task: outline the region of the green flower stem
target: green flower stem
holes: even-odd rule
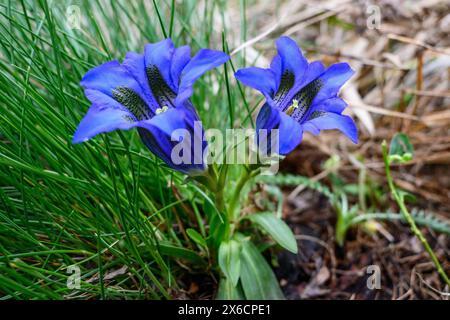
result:
[[[228,171],[228,165],[224,164],[219,171],[219,174],[217,180],[216,200],[216,204],[219,211],[223,212],[225,208],[224,201],[224,188]]]
[[[414,220],[405,205],[403,198],[399,194],[395,186],[391,175],[390,166],[390,162],[388,157],[388,153],[387,146],[385,140],[382,145],[383,160],[384,160],[386,175],[389,187],[390,187],[391,193],[396,201],[401,211],[409,225],[411,230],[414,234],[420,241],[425,249],[428,253],[438,272],[447,285],[450,286],[450,281],[447,275],[441,265],[438,259],[426,239],[418,228]]]
[[[246,183],[254,177],[259,174],[260,170],[259,168],[254,170],[252,170],[247,167],[245,167],[245,171],[244,173],[240,178],[237,184],[233,195],[230,201],[230,203],[228,207],[228,216],[230,220],[234,222],[238,217],[236,215],[235,210],[236,212],[236,207],[239,201],[242,190]]]
[[[223,212],[224,210],[224,197],[223,188],[217,188],[220,189],[216,191],[216,197],[215,197],[217,208],[219,212]]]

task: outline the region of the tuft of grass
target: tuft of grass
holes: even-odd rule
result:
[[[212,31],[217,18],[214,13],[228,4],[222,1],[206,1],[202,11],[193,1],[40,1],[19,0],[0,3],[0,141],[0,298],[30,299],[125,298],[171,298],[178,285],[176,280],[188,261],[192,269],[207,261],[206,253],[200,251],[184,232],[190,226],[205,233],[202,216],[205,197],[197,190],[183,184],[183,177],[167,169],[144,148],[135,130],[99,136],[81,145],[73,145],[71,141],[74,130],[90,105],[78,83],[87,70],[111,59],[122,60],[127,51],[142,51],[145,44],[162,40],[166,34],[171,36],[176,45],[190,44],[194,52],[203,47],[218,49],[227,48],[225,30],[223,39]],[[232,67],[228,66],[228,74],[222,69],[210,72],[198,83],[192,100],[206,126],[225,129],[231,125],[229,113],[251,121],[247,102],[242,100],[242,90],[228,90]],[[79,289],[71,287],[74,266],[80,270],[81,280]],[[238,100],[245,106],[244,112],[236,112]],[[78,21],[81,28],[72,28]]]

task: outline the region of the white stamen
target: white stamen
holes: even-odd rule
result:
[[[299,108],[299,101],[297,99],[293,99],[291,104],[286,111],[286,114],[291,115],[292,115],[295,110]]]
[[[169,109],[167,105],[166,105],[161,108],[157,108],[155,112],[156,115],[160,114],[165,112]]]

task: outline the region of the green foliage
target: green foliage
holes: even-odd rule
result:
[[[263,213],[253,214],[246,217],[248,219],[257,224],[261,229],[270,234],[273,239],[281,246],[295,254],[298,252],[297,242],[291,230],[284,221],[276,217],[273,213],[267,212]]]
[[[288,187],[295,187],[301,185],[311,189],[319,192],[331,199],[335,196],[333,194],[328,187],[324,185],[319,182],[315,181],[310,178],[304,176],[288,174],[282,174],[280,173],[275,176],[260,176],[255,180],[258,182]]]
[[[282,293],[277,280],[270,267],[264,258],[255,246],[255,245],[240,235],[239,239],[241,242],[242,247],[241,258],[241,268],[240,279],[245,296],[248,300],[263,300],[265,299],[276,300],[285,299]]]
[[[224,13],[216,17],[215,12],[226,12],[227,1],[205,1],[204,10],[199,11],[195,1],[156,1],[75,1],[21,0],[0,3],[0,212],[0,298],[33,299],[73,299],[77,298],[108,299],[171,298],[170,293],[179,288],[176,280],[188,264],[189,268],[222,274],[217,295],[218,299],[283,299],[282,292],[269,264],[253,242],[258,239],[243,236],[250,223],[242,223],[241,210],[254,183],[267,183],[266,193],[278,203],[267,208],[267,212],[252,214],[245,219],[266,233],[284,249],[297,253],[297,244],[291,230],[280,218],[283,196],[280,187],[302,185],[325,195],[337,210],[336,240],[342,244],[348,229],[370,218],[407,221],[405,215],[358,213],[363,206],[349,206],[346,194],[356,194],[364,199],[371,187],[361,188],[361,184],[345,185],[337,175],[331,176],[333,189],[309,178],[295,175],[258,176],[255,168],[210,167],[212,180],[186,179],[170,170],[146,150],[134,130],[103,135],[81,145],[73,145],[71,141],[74,130],[89,106],[79,82],[87,70],[109,60],[122,59],[127,51],[142,51],[145,44],[170,36],[177,45],[189,44],[194,51],[204,48],[229,51],[226,27],[221,34],[212,33],[217,19],[226,20]],[[238,60],[245,64],[244,50],[222,68],[206,75],[196,85],[192,100],[206,126],[223,130],[241,122],[243,127],[253,125],[252,113],[261,101],[249,106],[243,88],[231,79]],[[409,161],[413,154],[413,148],[404,133],[394,136],[389,153],[389,163]],[[448,234],[449,225],[431,216],[412,212],[413,221]],[[67,8],[75,4],[80,10],[80,28],[69,28]],[[67,284],[70,277],[69,266],[80,267],[81,289],[70,289]],[[327,163],[326,170],[339,167],[339,158],[333,157]],[[242,42],[247,38],[243,13]],[[398,199],[403,202],[406,196],[397,190]],[[330,22],[345,27],[342,22],[333,18]]]
[[[397,162],[403,163],[411,160],[413,156],[414,150],[412,145],[410,142],[409,138],[406,134],[402,133],[398,133],[394,135],[389,148],[389,159],[390,163]]]
[[[219,8],[224,11],[227,4],[222,1],[207,1],[201,13],[193,1],[177,1],[176,7],[165,1],[73,1],[21,0],[0,2],[0,171],[0,298],[33,299],[69,299],[82,298],[103,299],[171,298],[169,292],[178,289],[177,278],[184,269],[178,267],[178,262],[199,269],[210,268],[204,246],[213,242],[216,249],[227,234],[227,218],[216,208],[211,195],[203,193],[195,183],[184,184],[183,178],[165,167],[146,150],[134,130],[103,135],[81,145],[72,145],[71,140],[77,124],[90,106],[78,82],[90,68],[113,59],[121,60],[128,51],[142,52],[145,43],[160,41],[166,34],[171,36],[176,45],[190,44],[194,52],[201,48],[222,49],[220,35],[213,34],[214,11]],[[231,108],[235,118],[251,119],[251,114],[235,111],[237,97],[248,108],[242,89],[216,92],[216,87],[228,82],[222,69],[209,73],[196,84],[193,101],[205,123],[212,127],[224,129],[230,126],[229,113]],[[67,285],[70,275],[67,266],[79,266],[81,276],[81,289],[70,289]],[[68,14],[70,4],[80,8],[80,28],[70,28]],[[187,239],[180,231],[178,226],[187,230]],[[115,274],[125,266],[127,273]],[[117,274],[107,281],[101,277]]]
[[[326,196],[335,210],[337,218],[335,230],[336,237],[336,241],[341,247],[344,243],[347,232],[352,227],[356,227],[370,220],[393,221],[407,222],[401,213],[388,213],[371,212],[367,210],[361,210],[361,206],[357,205],[350,206],[347,195],[357,195],[361,198],[366,198],[368,192],[376,192],[376,186],[372,184],[367,186],[359,184],[345,184],[338,176],[333,174],[330,178],[333,183],[333,193],[328,186],[304,176],[280,173],[275,176],[261,176],[256,179],[257,182],[264,183],[274,186],[296,187],[301,185],[318,192]],[[412,210],[411,217],[418,225],[427,227],[442,233],[449,234],[450,228],[449,222],[439,218],[434,214],[416,210]],[[413,150],[408,137],[401,133],[399,137],[397,134],[391,149],[394,156],[393,161],[397,161],[398,156],[403,159],[406,152],[406,159],[409,158],[408,153],[413,155]],[[403,198],[411,201],[415,200],[413,195],[398,189],[399,196]],[[375,201],[379,201],[379,195],[373,193],[372,197],[376,197]],[[370,184],[370,180],[364,183]],[[336,161],[330,158],[333,163]],[[361,191],[365,192],[360,196]],[[331,164],[328,160],[326,164]],[[401,150],[410,150],[405,152]],[[276,193],[274,190],[270,193]]]
[[[402,217],[406,220],[410,227],[411,232],[415,235],[427,252],[431,260],[435,266],[439,274],[448,287],[450,285],[450,280],[448,277],[436,255],[430,246],[427,240],[418,228],[416,223],[406,206],[404,193],[399,192],[394,183],[391,173],[390,167],[392,162],[396,161],[403,162],[408,161],[412,156],[412,147],[407,136],[403,134],[394,137],[391,143],[388,153],[386,140],[381,144],[386,176],[391,193],[401,211]]]
[[[354,206],[349,209],[348,204],[347,196],[342,192],[340,199],[336,199],[333,201],[333,205],[336,210],[337,217],[335,234],[336,236],[336,241],[341,247],[344,243],[347,232],[349,228],[352,224],[353,219],[357,216],[357,206]]]
[[[187,235],[194,241],[199,245],[204,248],[208,247],[206,241],[201,234],[194,229],[190,228],[186,230]]]
[[[427,213],[422,210],[416,210],[412,209],[411,212],[411,216],[416,223],[421,226],[427,227],[435,231],[443,233],[450,236],[450,224],[449,222],[439,218],[435,214]],[[366,221],[375,220],[400,221],[407,224],[405,217],[400,213],[392,213],[388,212],[386,213],[368,213],[355,215],[349,222],[348,227],[357,225]]]
[[[246,298],[245,297],[240,286],[241,285],[236,285],[232,283],[233,282],[226,277],[222,277],[219,283],[219,288],[216,297],[217,300],[243,300]]]
[[[187,181],[179,174],[169,170],[143,146],[135,130],[101,135],[81,145],[72,145],[71,140],[77,124],[90,106],[79,83],[86,71],[111,59],[121,60],[128,51],[141,52],[145,44],[170,36],[177,46],[189,43],[194,51],[205,48],[228,51],[226,27],[221,35],[211,33],[216,20],[213,12],[225,12],[227,3],[222,1],[207,1],[202,11],[191,1],[166,2],[156,1],[75,1],[21,0],[0,5],[0,137],[0,297],[22,299],[69,299],[80,298],[103,299],[171,298],[170,292],[179,289],[176,280],[187,264],[193,269],[222,272],[217,298],[283,298],[281,290],[269,265],[249,239],[238,236],[238,228],[247,228],[248,224],[240,224],[240,206],[251,188],[249,182],[258,174],[257,170],[210,166],[211,180],[193,179]],[[196,84],[192,101],[206,126],[222,129],[233,127],[238,120],[244,126],[253,125],[252,113],[259,103],[250,107],[240,85],[230,81],[236,66],[231,62],[222,69],[209,73]],[[273,215],[275,225],[269,226],[256,217],[256,222],[284,247],[296,252],[295,240],[286,225]],[[80,289],[71,289],[67,284],[70,279],[69,267],[80,267],[81,285]],[[70,4],[78,7],[80,15],[68,17]],[[79,18],[80,28],[70,28],[68,20]],[[235,56],[245,64],[243,52]],[[241,36],[246,39],[245,20]],[[276,211],[281,214],[281,200]]]
[[[232,240],[222,242],[219,249],[218,258],[218,262],[221,269],[225,276],[230,282],[234,287],[236,287],[240,277],[241,261],[240,257],[242,248],[240,242],[232,239]]]

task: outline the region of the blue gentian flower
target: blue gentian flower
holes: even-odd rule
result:
[[[352,142],[357,143],[357,128],[351,117],[341,114],[347,105],[337,94],[342,85],[352,76],[353,71],[347,63],[336,63],[326,69],[320,61],[308,62],[297,45],[291,38],[283,36],[276,41],[278,54],[272,60],[270,68],[266,69],[253,67],[241,69],[236,72],[235,77],[244,84],[261,92],[267,100],[257,116],[256,126],[257,132],[262,129],[271,130],[277,128],[279,137],[278,154],[285,155],[292,151],[301,142],[304,131],[308,131],[315,135],[319,134],[321,130],[332,129],[337,129],[343,132]]]
[[[125,130],[136,127],[144,144],[170,167],[187,174],[195,174],[200,173],[206,169],[202,153],[194,149],[194,145],[200,144],[201,151],[205,150],[207,144],[203,140],[203,128],[195,132],[194,127],[199,118],[195,109],[189,100],[193,92],[193,84],[203,73],[224,63],[228,60],[229,56],[222,52],[202,48],[191,60],[189,45],[175,48],[170,38],[160,42],[146,45],[143,55],[132,52],[127,53],[123,62],[113,61],[107,62],[88,71],[83,78],[80,83],[85,89],[85,95],[93,103],[80,123],[73,137],[73,143],[83,142],[100,133],[108,132],[118,129]],[[173,148],[181,141],[190,146],[192,163],[178,163],[171,158]],[[190,133],[191,139],[172,141],[171,136],[176,129],[183,129]]]

